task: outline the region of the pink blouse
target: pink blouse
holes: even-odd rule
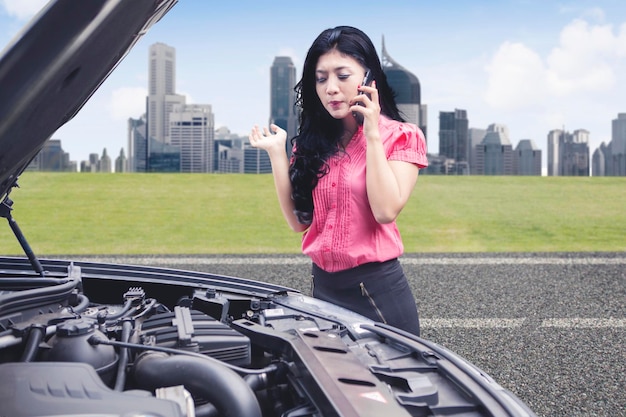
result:
[[[385,261],[400,256],[404,249],[400,234],[395,221],[387,224],[379,224],[375,219],[368,202],[365,177],[366,161],[366,139],[360,126],[344,152],[339,152],[328,161],[329,172],[321,178],[313,192],[314,209],[312,225],[303,234],[302,247],[303,253],[309,256],[316,265],[328,272],[335,272],[355,267],[365,263]],[[424,135],[417,126],[392,120],[381,115],[379,122],[380,135],[388,160],[405,161],[423,168],[427,166],[426,145]]]

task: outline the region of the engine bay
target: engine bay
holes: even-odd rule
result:
[[[0,399],[4,413],[13,416],[97,414],[175,416],[282,416],[379,415],[392,411],[397,415],[431,415],[432,407],[440,407],[440,391],[432,377],[439,379],[436,353],[419,352],[396,335],[390,338],[372,332],[372,323],[355,314],[280,287],[235,278],[126,266],[78,265],[60,261],[44,264],[45,278],[30,272],[26,260],[11,260],[11,267],[0,272]],[[463,392],[449,391],[467,411],[478,408],[474,401],[464,397]],[[23,271],[16,275],[15,262]]]

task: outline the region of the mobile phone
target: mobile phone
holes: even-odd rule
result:
[[[364,86],[369,86],[373,80],[373,78],[372,74],[370,70],[367,70],[364,77],[363,81],[361,85]],[[353,115],[357,121],[358,124],[361,125],[363,124],[363,116],[362,114],[357,112],[353,112]],[[361,91],[360,91],[359,94],[366,94],[369,99],[372,96]],[[361,103],[357,103],[357,105],[362,105]]]

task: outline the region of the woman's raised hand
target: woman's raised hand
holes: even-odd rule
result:
[[[286,131],[275,124],[270,124],[271,133],[267,126],[262,129],[255,125],[249,136],[250,143],[253,147],[266,150],[268,152],[276,150],[280,150],[284,152],[286,143],[287,135]]]

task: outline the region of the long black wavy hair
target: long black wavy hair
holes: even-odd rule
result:
[[[323,31],[314,41],[307,54],[304,64],[302,77],[295,87],[296,97],[296,105],[301,108],[299,133],[292,140],[295,149],[289,171],[292,188],[292,196],[295,206],[294,212],[300,223],[308,224],[312,222],[313,205],[312,192],[319,180],[328,170],[327,160],[340,150],[340,140],[343,133],[343,124],[341,120],[334,119],[324,107],[317,94],[316,87],[316,68],[318,60],[321,56],[334,49],[357,60],[363,67],[370,70],[379,93],[381,113],[394,120],[403,121],[396,105],[393,92],[388,83],[375,48],[368,36],[359,29],[348,26],[337,26]]]

